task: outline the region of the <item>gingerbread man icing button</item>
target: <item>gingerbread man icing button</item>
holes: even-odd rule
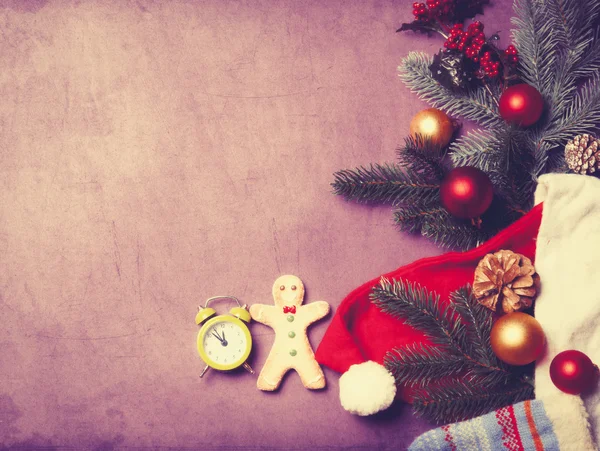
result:
[[[253,304],[250,308],[250,313],[253,319],[274,329],[275,333],[275,341],[258,378],[257,387],[264,391],[273,391],[278,388],[286,372],[292,369],[297,371],[304,386],[310,389],[320,389],[325,387],[326,383],[323,372],[316,360],[307,335],[308,326],[327,315],[330,309],[329,304],[324,301],[317,301],[304,305],[304,286],[302,282],[297,276],[285,275],[278,278],[275,282],[272,289],[274,305]]]

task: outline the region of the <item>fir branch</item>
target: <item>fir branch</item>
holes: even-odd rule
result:
[[[472,332],[464,322],[460,320],[460,313],[455,307],[454,303],[440,303],[439,295],[429,291],[417,284],[412,284],[401,279],[391,282],[382,276],[379,286],[374,287],[370,295],[371,301],[384,312],[401,319],[408,325],[421,331],[431,342],[441,346],[447,354],[462,358],[464,368],[468,370],[467,374],[471,373],[487,377],[490,384],[505,383],[514,377],[506,367],[499,365],[497,360],[489,358],[479,359],[477,353],[473,353]],[[415,362],[414,354],[416,350],[412,348],[405,357],[402,350],[397,350],[395,354],[396,360],[392,356],[388,363],[395,362],[401,366],[403,357],[410,362]],[[427,348],[429,363],[436,359],[436,355]],[[459,299],[463,296],[463,291],[459,290],[452,295]],[[493,353],[490,343],[484,352]],[[424,360],[419,363],[424,364]]]
[[[444,210],[444,214],[437,216],[426,216],[421,227],[421,234],[426,238],[430,239],[438,245],[445,248],[461,250],[468,250],[481,244],[493,236],[499,229],[484,227],[479,229],[464,221],[451,217],[448,212]]]
[[[394,213],[394,221],[400,230],[411,233],[416,232],[420,232],[424,223],[434,217],[445,214],[446,210],[437,203],[426,204],[420,203],[416,203],[414,204],[396,209]]]
[[[558,46],[562,54],[563,59],[569,66],[571,70],[575,69],[586,57],[595,36],[594,29],[596,25],[596,21],[600,12],[600,5],[597,0],[543,0],[543,4],[535,5],[542,8],[546,11],[548,16],[553,22],[554,33],[556,37]]]
[[[384,359],[384,365],[394,376],[397,384],[422,387],[441,377],[450,375],[455,376],[465,371],[466,363],[462,356],[454,354],[447,349],[436,347],[421,343],[394,349],[393,351],[387,353]]]
[[[545,0],[544,9],[549,20],[553,22],[552,29],[556,39],[557,55],[554,68],[554,76],[552,82],[552,88],[548,99],[551,105],[548,116],[551,123],[562,116],[568,107],[577,91],[577,82],[580,78],[577,69],[582,63],[586,62],[590,48],[593,44],[595,36],[592,24],[599,11],[598,1],[592,0],[573,1],[557,0]]]
[[[384,203],[394,205],[398,205],[402,203],[418,201],[427,202],[439,196],[439,183],[429,183],[422,174],[415,173],[405,174],[398,165],[386,164],[372,164],[368,168],[360,167],[353,170],[344,170],[334,173],[334,181],[332,185],[335,194],[343,196],[348,200],[367,203]]]
[[[467,335],[468,335],[471,353],[477,357],[480,361],[492,366],[503,368],[503,364],[498,360],[491,347],[490,336],[493,320],[490,310],[478,303],[474,296],[470,284],[450,294],[450,299],[457,311],[465,321]]]
[[[490,387],[482,383],[478,383],[477,379],[466,381],[462,379],[456,379],[444,386],[430,386],[415,393],[413,400],[413,408],[416,415],[426,417],[438,423],[449,423],[469,419],[518,402],[534,398],[534,390],[532,385],[524,383],[509,385],[500,389],[490,390]]]
[[[580,18],[579,13],[583,10],[579,1],[576,2],[560,0],[544,0],[544,9],[549,12],[548,16],[553,20],[553,31],[557,38],[557,43],[561,49],[569,51],[572,55],[566,55],[568,60],[579,57],[588,44],[586,41],[587,30],[580,27]]]
[[[521,77],[528,83],[536,88],[546,98],[550,97],[554,75],[555,64],[558,57],[558,39],[553,29],[554,22],[548,15],[546,9],[535,0],[514,0],[514,10],[517,16],[512,18],[512,23],[517,27],[512,30],[512,39],[519,51],[519,66]]]
[[[458,94],[440,85],[432,71],[432,57],[413,51],[401,61],[399,75],[406,85],[422,99],[450,114],[474,121],[489,130],[476,130],[459,139],[450,148],[452,161],[457,166],[474,166],[483,170],[492,181],[496,195],[492,206],[482,217],[483,222],[480,228],[450,215],[439,203],[439,186],[446,170],[443,156],[423,143],[408,141],[398,152],[398,162],[394,165],[375,165],[337,172],[332,185],[335,193],[359,202],[380,202],[395,205],[394,220],[400,230],[420,233],[443,247],[464,250],[477,246],[524,214],[533,205],[533,194],[539,176],[547,172],[565,171],[564,146],[567,140],[578,134],[596,132],[600,118],[600,35],[595,28],[600,14],[600,1],[593,0],[515,0],[512,37],[519,52],[519,75],[523,81],[535,87],[542,93],[546,106],[544,116],[535,126],[524,129],[507,126],[499,115],[496,101],[502,90],[497,83]]]
[[[585,56],[576,66],[573,71],[573,75],[577,80],[595,75],[600,69],[600,37],[599,32],[597,29],[594,34],[589,47],[585,52]],[[600,4],[599,2],[593,2],[596,4]]]
[[[529,210],[533,203],[533,194],[538,182],[532,174],[536,161],[532,155],[534,144],[528,133],[518,128],[509,127],[496,130],[494,134],[494,141],[497,147],[503,149],[502,156],[499,160],[496,168],[489,171],[488,174],[495,188],[496,193],[506,201],[510,209],[517,210]]]
[[[535,144],[531,153],[534,159],[535,163],[531,171],[532,175],[536,178],[545,173],[553,171],[564,171],[564,144],[576,135],[586,133],[593,134],[597,131],[600,120],[600,75],[596,74],[578,90],[561,116],[556,118],[544,128],[532,134]]]
[[[538,149],[545,143],[549,148],[563,144],[569,139],[576,135],[584,133],[593,133],[597,129],[600,122],[600,75],[595,75],[579,90],[566,110],[564,116],[556,120],[543,134],[538,143]]]
[[[482,222],[479,228],[474,225],[468,220],[463,220],[453,217],[445,209],[443,214],[425,217],[421,230],[423,236],[432,240],[440,246],[451,249],[467,250],[482,244],[527,212],[517,205],[508,203],[499,196],[495,196],[490,207],[481,217]]]
[[[424,139],[420,134],[415,137],[411,136],[406,137],[404,146],[397,148],[398,164],[403,167],[408,171],[415,173],[421,173],[425,177],[439,183],[442,181],[446,171],[443,162],[446,155],[446,148],[435,143],[430,139]]]
[[[396,348],[385,355],[384,365],[394,376],[397,384],[404,385],[416,390],[414,394],[414,407],[416,412],[438,421],[454,421],[474,416],[532,395],[533,386],[526,376],[511,372],[493,353],[489,339],[492,325],[492,313],[476,301],[468,285],[451,293],[449,304],[440,304],[440,297],[417,284],[412,284],[401,279],[392,281],[382,277],[379,286],[372,288],[371,299],[382,311],[399,318],[425,335],[435,345],[420,343]]]
[[[571,172],[565,160],[564,153],[564,148],[560,147],[557,147],[548,152],[548,156],[545,167],[547,172],[558,173],[566,173]]]
[[[573,69],[590,43],[589,37],[578,28],[577,6],[572,2],[565,3],[561,0],[546,0],[545,8],[549,18],[553,23],[552,29],[555,35],[558,55],[554,67],[554,77],[551,84],[551,88],[548,94],[553,108],[549,111],[550,120],[561,115],[575,92],[576,88],[574,81]]]
[[[600,3],[596,0],[578,0],[574,3],[576,6],[576,11],[578,14],[578,21],[576,28],[582,31],[590,29],[592,30],[598,26],[598,20],[600,17]]]
[[[500,163],[499,162],[503,157],[502,149],[500,149],[491,131],[486,131],[479,129],[468,132],[452,143],[449,150],[452,161],[456,167],[469,166],[473,166],[478,168],[485,172],[497,169]]]
[[[531,154],[534,147],[534,142],[526,131],[516,128],[504,126],[490,131],[475,130],[458,139],[450,148],[452,160],[456,166],[475,166],[488,174],[497,194],[506,201],[511,208],[517,210],[528,209],[536,183],[531,174],[535,163]]]
[[[463,349],[467,346],[464,325],[455,319],[447,305],[441,304],[439,295],[429,291],[417,284],[412,284],[399,279],[391,281],[382,276],[379,286],[374,287],[370,295],[371,301],[384,312],[401,319],[408,325],[422,331],[433,343],[457,350],[459,354],[464,354]]]
[[[398,69],[400,78],[412,92],[416,93],[420,98],[435,107],[444,110],[449,114],[471,120],[483,126],[498,126],[502,124],[502,120],[498,114],[493,95],[484,88],[475,89],[463,95],[458,95],[440,85],[434,78],[429,67],[434,60],[424,53],[416,52],[410,52],[402,61]]]

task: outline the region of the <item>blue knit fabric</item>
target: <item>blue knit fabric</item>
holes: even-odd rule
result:
[[[409,447],[409,451],[546,451],[559,451],[558,441],[554,433],[552,424],[547,416],[542,402],[537,400],[523,402],[497,410],[476,418],[458,423],[451,424],[428,432],[418,437]]]

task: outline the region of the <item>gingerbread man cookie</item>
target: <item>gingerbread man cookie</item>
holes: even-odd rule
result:
[[[255,304],[250,307],[250,313],[253,319],[274,329],[275,333],[275,342],[263,367],[258,378],[257,387],[264,391],[272,391],[278,388],[286,372],[292,369],[297,371],[304,386],[310,389],[320,389],[325,387],[326,383],[323,372],[316,360],[307,336],[307,329],[309,325],[324,317],[330,310],[329,304],[324,301],[317,301],[303,306],[304,294],[304,285],[298,277],[291,275],[285,275],[278,278],[274,283],[272,291],[275,305],[269,305]]]

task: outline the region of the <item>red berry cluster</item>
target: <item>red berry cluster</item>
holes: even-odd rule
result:
[[[413,14],[415,18],[416,21],[423,22],[428,22],[429,20],[429,12],[425,4],[426,3],[419,3],[415,2],[414,4],[413,2]]]
[[[444,44],[444,47],[451,49],[455,49],[465,53],[467,57],[475,62],[479,62],[479,54],[486,41],[483,31],[483,24],[479,20],[469,25],[466,31],[463,30],[464,26],[460,23],[456,24],[451,28],[449,37]]]
[[[480,67],[483,72],[488,78],[494,78],[498,76],[501,63],[493,57],[491,52],[486,51],[481,58],[480,63]]]
[[[455,24],[450,30],[448,38],[444,43],[444,47],[450,50],[457,50],[462,53],[464,53],[467,58],[480,65],[479,73],[481,77],[495,78],[499,76],[502,63],[499,56],[495,53],[487,50],[483,51],[484,47],[491,48],[486,43],[486,38],[483,31],[484,27],[481,22],[475,21],[468,26],[466,31],[462,23]],[[516,49],[512,44],[504,52],[505,62],[517,64],[518,60],[518,54]]]
[[[509,45],[504,52],[506,58],[508,62],[515,64],[519,61],[517,49],[512,45]]]
[[[417,2],[413,3],[413,14],[416,21],[423,22],[429,22],[435,18],[444,18],[449,16],[454,11],[456,0],[426,0],[426,3],[419,3]]]

